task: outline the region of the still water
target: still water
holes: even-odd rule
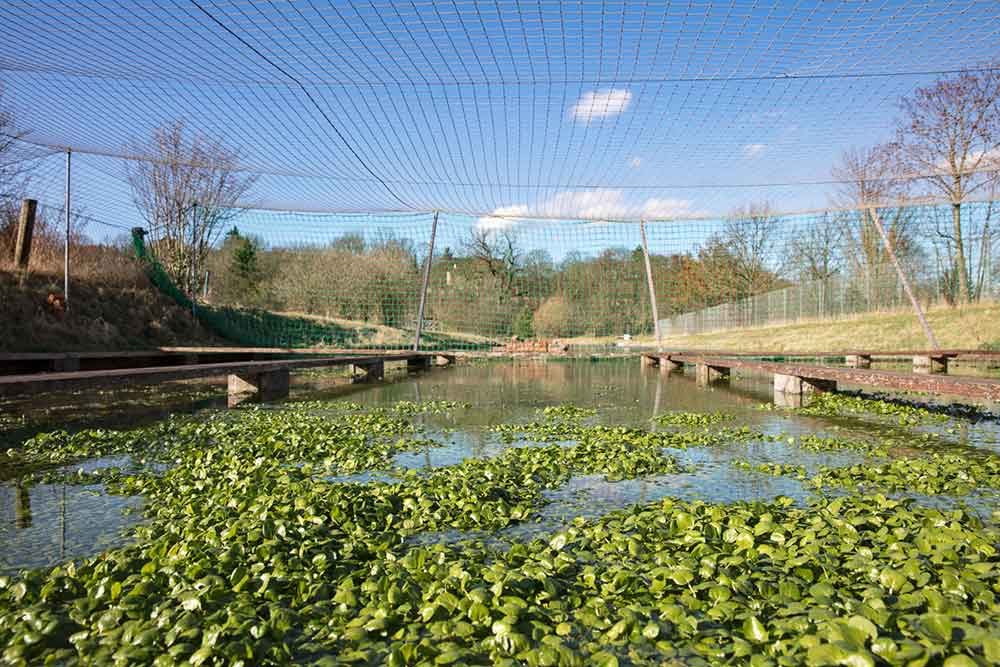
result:
[[[534,520],[490,538],[517,539],[531,533],[555,530],[577,516],[597,516],[622,507],[668,496],[722,502],[789,496],[803,502],[813,492],[797,480],[739,469],[730,464],[735,459],[816,466],[856,464],[866,459],[862,452],[844,451],[813,453],[787,445],[787,438],[809,433],[859,440],[907,439],[934,432],[945,446],[987,448],[999,453],[1000,429],[995,418],[957,419],[931,426],[904,426],[877,417],[822,419],[772,407],[770,384],[765,379],[736,378],[728,385],[698,388],[691,373],[667,375],[641,366],[635,358],[608,360],[527,360],[460,363],[453,367],[408,375],[400,373],[377,385],[350,385],[333,373],[310,372],[294,378],[291,400],[352,401],[366,408],[388,407],[399,401],[456,401],[470,406],[445,413],[412,416],[440,446],[395,457],[394,467],[420,470],[458,464],[466,458],[495,456],[507,446],[530,446],[525,442],[504,443],[490,426],[536,420],[541,407],[565,404],[598,410],[593,422],[656,429],[652,419],[667,412],[719,412],[733,416],[732,425],[748,427],[771,438],[670,452],[688,471],[609,483],[601,476],[578,476],[548,495],[549,502]],[[25,567],[41,567],[92,555],[128,541],[130,529],[142,520],[142,499],[110,495],[99,485],[25,484],[17,471],[0,469],[0,575]],[[0,447],[12,447],[38,431],[98,427],[126,428],[155,421],[173,413],[207,414],[225,408],[225,389],[217,384],[176,384],[165,388],[58,396],[0,405]],[[394,480],[391,470],[330,481],[356,483]],[[80,461],[71,468],[90,470],[104,466],[129,466],[129,460]],[[986,514],[996,506],[994,500],[968,501]],[[428,540],[459,540],[467,534],[423,535]],[[917,499],[947,505],[954,498]]]

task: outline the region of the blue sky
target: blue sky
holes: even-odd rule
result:
[[[937,78],[935,73],[1000,61],[1000,5],[994,1],[916,2],[471,2],[350,2],[233,0],[90,2],[8,0],[0,8],[0,74],[6,103],[37,145],[75,148],[74,198],[89,216],[125,227],[141,223],[131,201],[120,158],[157,126],[182,118],[193,130],[233,148],[246,168],[259,173],[258,184],[243,205],[297,211],[449,211],[470,225],[505,226],[507,216],[544,216],[576,220],[719,216],[748,201],[769,200],[779,211],[818,208],[829,204],[831,166],[843,150],[890,139],[899,97]],[[62,158],[55,154],[41,162],[34,185],[44,203],[62,203]],[[361,219],[326,217],[328,231]],[[250,213],[263,225],[273,215]]]

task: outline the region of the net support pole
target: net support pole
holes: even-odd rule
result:
[[[65,172],[65,199],[64,203],[65,213],[65,235],[64,258],[64,309],[69,310],[70,274],[70,245],[71,223],[71,151],[67,149],[66,153]]]
[[[194,202],[191,207],[191,243],[189,267],[189,292],[191,304],[191,313],[194,318],[196,314],[197,286],[196,273],[196,257],[198,240],[197,235],[197,202]]]
[[[662,350],[662,337],[658,314],[658,310],[649,254],[644,220],[640,220],[640,231],[645,268],[651,308],[651,312],[654,328],[654,334],[658,351]]]
[[[415,352],[420,350],[420,342],[423,325],[430,272],[433,258],[439,212],[435,211],[433,217],[428,249],[423,272],[417,319],[415,329],[413,349]]]
[[[920,304],[913,291],[906,274],[896,254],[891,241],[885,230],[879,215],[875,207],[868,207],[873,222],[881,237],[899,278],[901,285],[910,301],[931,348],[935,350],[939,349],[939,345]]]

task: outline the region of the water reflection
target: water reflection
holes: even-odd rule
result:
[[[534,421],[540,408],[564,403],[597,410],[599,423],[657,429],[652,419],[670,411],[719,412],[732,416],[734,425],[746,426],[767,436],[783,436],[780,442],[762,439],[670,452],[689,472],[608,483],[599,476],[575,476],[563,487],[546,493],[548,501],[536,520],[507,530],[500,537],[507,540],[557,529],[576,516],[597,516],[621,507],[671,496],[689,500],[724,501],[765,499],[785,494],[802,502],[813,492],[794,479],[736,469],[733,459],[800,464],[811,470],[821,465],[842,466],[866,461],[863,452],[844,451],[812,453],[788,443],[786,437],[812,433],[849,439],[898,440],[890,456],[913,456],[905,446],[917,434],[932,433],[945,445],[982,447],[1000,453],[1000,431],[995,420],[953,421],[944,426],[908,426],[870,418],[843,417],[834,419],[806,416],[772,407],[772,388],[767,378],[734,376],[728,385],[698,388],[691,373],[663,373],[654,368],[642,368],[637,359],[470,362],[416,374],[399,373],[392,380],[372,385],[350,385],[336,374],[311,373],[304,382],[293,383],[293,399],[351,400],[369,408],[387,408],[399,401],[455,401],[472,405],[442,414],[418,414],[411,417],[441,446],[397,455],[392,463],[396,468],[426,470],[459,464],[467,458],[497,457],[506,447],[531,445],[525,442],[504,443],[490,428],[496,424]],[[100,485],[28,485],[12,471],[0,469],[0,571],[43,566],[91,555],[127,540],[128,532],[140,521],[141,500],[108,495]],[[68,395],[63,406],[51,398],[34,406],[26,402],[16,406],[25,418],[9,420],[6,438],[21,440],[38,430],[50,430],[69,424],[74,428],[89,426],[128,427],[159,419],[172,412],[219,409],[226,403],[221,389],[209,388],[211,396],[189,393],[186,404],[176,392],[159,405],[147,391],[134,400],[118,401],[113,393],[89,396],[77,406],[78,397]],[[328,478],[333,482],[399,482],[392,470]],[[128,460],[104,459],[81,464],[86,470],[109,465],[129,465]],[[927,501],[946,505],[955,501],[938,497]],[[442,539],[440,535],[425,535],[421,539]]]

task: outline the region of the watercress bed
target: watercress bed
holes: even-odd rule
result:
[[[667,413],[645,428],[604,426],[593,411],[564,405],[541,411],[528,423],[495,425],[493,433],[510,444],[496,455],[438,468],[404,469],[395,463],[397,455],[442,445],[410,417],[465,409],[459,404],[439,402],[366,410],[356,404],[311,403],[283,409],[248,409],[196,418],[174,418],[142,429],[45,433],[2,455],[4,470],[30,471],[25,483],[80,478],[73,466],[80,461],[115,455],[131,462],[99,477],[110,493],[143,497],[144,517],[131,544],[79,561],[0,578],[0,663],[70,665],[717,665],[982,666],[1000,663],[1000,530],[993,521],[960,508],[940,509],[885,495],[891,491],[962,494],[998,486],[997,459],[958,456],[918,445],[914,456],[871,465],[822,468],[815,488],[835,485],[842,496],[729,503],[691,502],[672,498],[640,503],[595,519],[578,518],[554,533],[502,544],[472,537],[533,520],[551,492],[577,475],[601,475],[610,480],[685,474],[691,468],[676,457],[689,449],[788,443],[788,436],[765,435],[719,414]],[[833,437],[798,436],[790,450],[868,452],[885,459],[895,448]],[[442,542],[415,539],[440,531],[469,531],[470,539]],[[335,482],[330,476],[378,471],[387,475],[365,482]],[[809,476],[797,468],[766,471]]]

